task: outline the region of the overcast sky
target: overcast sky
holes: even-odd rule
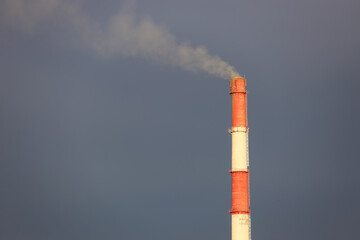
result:
[[[140,239],[169,240],[197,239],[216,240],[230,239],[231,176],[228,172],[231,166],[231,137],[227,130],[231,125],[231,103],[227,76],[235,69],[248,79],[248,104],[250,135],[250,152],[252,237],[256,240],[360,239],[359,223],[360,219],[360,126],[360,30],[360,2],[356,0],[263,0],[251,1],[229,0],[138,0],[134,7],[117,0],[68,0],[0,0],[0,238],[5,240],[114,240],[136,240]]]

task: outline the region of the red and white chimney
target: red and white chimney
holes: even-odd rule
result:
[[[230,211],[232,219],[231,220],[232,240],[251,240],[251,229],[250,212],[249,173],[248,131],[247,114],[247,101],[246,80],[241,77],[236,77],[230,80],[230,93],[232,97],[232,128],[228,129],[232,136],[232,166],[230,171],[232,178],[232,207]]]

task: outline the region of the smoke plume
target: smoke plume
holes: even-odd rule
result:
[[[136,20],[132,10],[133,0],[124,5],[117,15],[111,17],[106,24],[101,24],[92,19],[82,9],[79,1],[55,0],[4,0],[1,6],[1,14],[4,18],[4,22],[8,25],[21,30],[29,34],[34,34],[45,24],[58,22],[67,29],[72,31],[81,42],[81,44],[88,48],[95,53],[105,57],[109,57],[119,54],[126,56],[139,57],[177,66],[189,71],[203,71],[212,75],[227,79],[239,75],[233,67],[219,57],[209,54],[208,50],[203,46],[193,47],[188,44],[182,44],[177,42],[176,38],[163,27],[157,24],[151,19]]]

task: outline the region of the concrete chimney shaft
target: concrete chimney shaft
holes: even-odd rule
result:
[[[230,172],[232,176],[232,207],[230,211],[232,219],[232,224],[231,228],[232,232],[232,240],[250,240],[251,238],[250,203],[249,182],[249,165],[248,142],[247,104],[246,80],[241,77],[237,77],[230,80],[230,93],[232,97],[232,128],[228,130],[232,135],[232,168]]]

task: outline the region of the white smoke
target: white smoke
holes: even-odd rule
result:
[[[75,33],[82,44],[86,46],[96,53],[106,57],[118,54],[128,56],[139,57],[177,66],[189,71],[203,71],[216,76],[227,79],[239,75],[233,67],[219,57],[209,54],[206,48],[201,46],[197,47],[193,47],[187,44],[181,44],[177,42],[175,37],[170,33],[164,27],[160,26],[150,19],[135,20],[131,5],[132,1],[124,6],[118,14],[110,18],[107,24],[101,25],[89,17],[82,9],[79,1],[55,0],[4,0],[1,6],[1,14],[7,24],[22,30],[27,33],[33,34],[37,31],[39,27],[49,22],[60,22]]]

